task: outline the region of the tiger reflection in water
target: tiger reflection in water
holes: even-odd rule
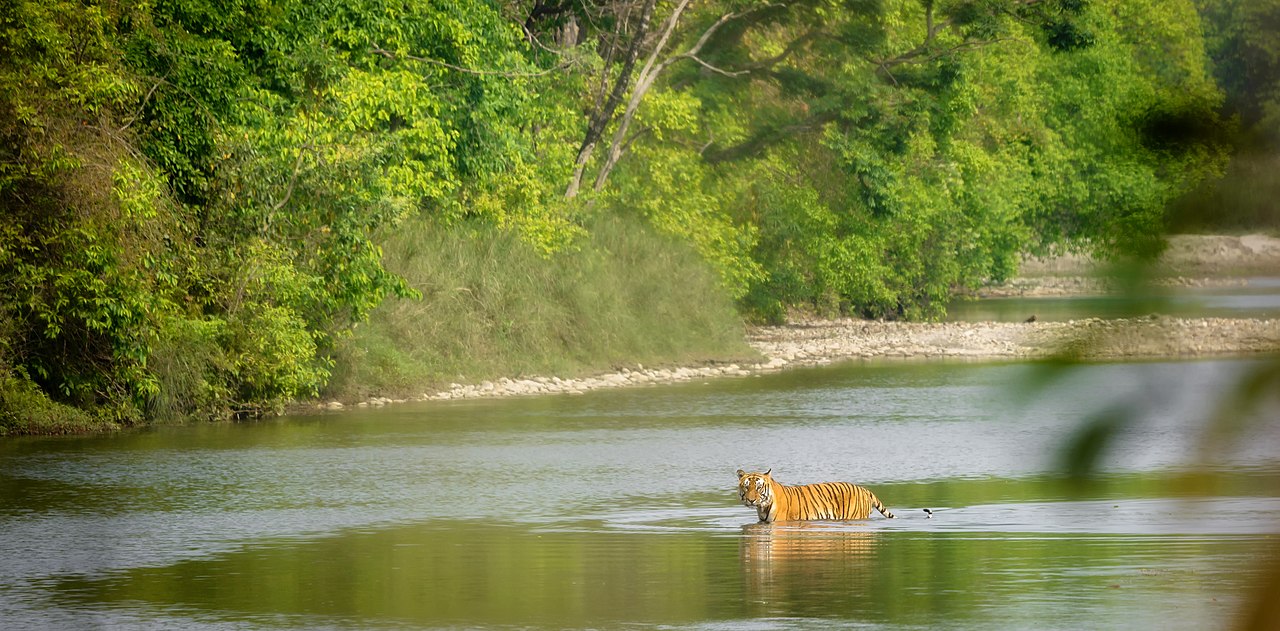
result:
[[[848,611],[868,611],[874,609],[874,584],[884,576],[877,573],[880,531],[865,522],[845,522],[796,521],[773,523],[756,522],[742,526],[739,544],[739,561],[747,610],[751,616],[770,617],[799,617],[829,615],[833,608]]]

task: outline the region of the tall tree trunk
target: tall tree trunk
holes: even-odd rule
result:
[[[677,25],[682,14],[689,4],[691,0],[681,0],[664,25],[660,39],[648,57],[639,75],[619,125],[614,134],[605,162],[598,173],[592,189],[596,191],[601,190],[608,176],[620,157],[626,134],[640,103],[654,83],[659,73],[678,58],[672,57],[657,65],[657,59],[661,55]]]
[[[716,72],[731,76],[745,73],[746,71],[728,72],[709,65],[697,57],[711,36],[725,23],[752,11],[728,13],[722,16],[704,31],[695,44],[687,52],[671,56],[659,63],[657,61],[677,26],[680,17],[689,4],[691,0],[681,0],[664,26],[662,36],[647,60],[638,77],[630,99],[613,137],[605,162],[598,173],[592,190],[598,191],[602,189],[609,175],[621,156],[624,149],[629,143],[626,138],[629,127],[642,100],[655,83],[658,76],[669,66],[683,59],[691,59]]]
[[[565,194],[565,198],[574,198],[578,194],[585,169],[595,148],[630,84],[635,62],[648,32],[648,28],[657,0],[644,0],[639,21],[622,62],[621,68],[608,97],[603,106],[594,111],[588,125],[584,138],[577,155],[573,174]]]

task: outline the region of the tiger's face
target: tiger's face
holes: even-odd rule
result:
[[[756,508],[769,505],[772,500],[770,470],[763,473],[738,471],[738,488],[741,501],[746,506]]]

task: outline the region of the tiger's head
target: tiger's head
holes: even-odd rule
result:
[[[738,476],[738,489],[741,501],[746,506],[758,509],[769,506],[772,502],[772,489],[771,468],[764,473],[754,472],[746,472],[740,469],[736,472]]]

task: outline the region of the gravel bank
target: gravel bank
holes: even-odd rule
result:
[[[1091,359],[1191,357],[1266,353],[1280,351],[1280,320],[1208,318],[1196,319],[1155,316],[1140,318],[1106,320],[1094,318],[1064,322],[999,323],[906,323],[851,320],[825,321],[777,327],[759,327],[749,332],[752,346],[775,362],[809,365],[854,358],[913,358],[1030,359],[1062,354]]]
[[[434,401],[546,394],[580,394],[597,389],[692,381],[731,376],[745,376],[802,366],[820,365],[839,361],[884,358],[908,359],[951,358],[982,360],[1010,360],[1048,357],[1061,354],[1087,359],[1150,358],[1183,358],[1256,354],[1280,352],[1280,319],[1193,319],[1154,316],[1142,318],[1107,320],[1093,318],[1066,322],[997,323],[917,323],[883,322],[847,319],[750,328],[747,333],[749,343],[764,357],[757,363],[650,369],[640,365],[586,378],[537,377],[500,379],[473,384],[451,384],[448,389],[423,393],[411,400]],[[359,407],[381,406],[410,400],[378,397],[355,404]],[[347,406],[337,401],[316,404],[319,409],[340,410]]]

